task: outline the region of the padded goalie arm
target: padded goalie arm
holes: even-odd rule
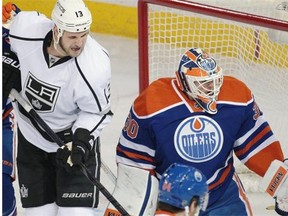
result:
[[[288,215],[288,167],[285,163],[278,160],[274,160],[266,172],[263,178],[262,184],[261,185],[264,190],[271,196],[275,198],[275,211],[280,215]]]

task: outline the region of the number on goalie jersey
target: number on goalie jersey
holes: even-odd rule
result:
[[[72,141],[72,150],[64,152],[70,154],[73,164],[84,163],[90,171],[96,178],[100,178],[99,173],[100,149],[99,136],[102,130],[111,120],[113,114],[110,110],[110,90],[111,70],[110,59],[106,50],[88,34],[92,20],[91,13],[82,0],[57,0],[51,15],[52,20],[35,11],[20,11],[10,24],[10,39],[11,49],[18,56],[20,64],[22,87],[21,96],[31,104],[33,108],[55,133],[66,143]],[[19,104],[13,102],[18,125],[18,148],[17,163],[22,205],[25,209],[25,214],[30,216],[41,215],[44,211],[48,216],[61,215],[93,215],[98,204],[98,198],[99,192],[78,169],[65,169],[63,150],[49,136],[27,113]]]
[[[251,209],[233,165],[233,153],[251,170],[258,174],[262,177],[273,159],[283,160],[283,154],[280,144],[275,137],[268,123],[257,105],[249,88],[242,82],[235,78],[222,75],[222,70],[210,55],[197,47],[187,51],[183,56],[176,74],[176,78],[162,78],[151,83],[135,100],[131,108],[120,137],[117,147],[117,162],[151,171],[160,178],[165,169],[175,162],[192,166],[202,171],[207,178],[209,186],[209,203],[205,214],[214,215],[224,215],[247,215],[251,215]]]

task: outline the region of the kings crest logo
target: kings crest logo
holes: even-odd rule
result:
[[[205,116],[193,116],[193,117],[186,119],[180,123],[176,130],[174,137],[174,143],[177,153],[185,160],[198,163],[210,160],[217,156],[222,148],[223,144],[223,134],[221,129],[217,122],[210,118]]]
[[[34,109],[40,112],[51,112],[54,110],[58,95],[59,95],[60,87],[55,86],[44,82],[38,79],[30,73],[29,73],[26,80],[25,89],[25,94],[30,102]]]
[[[27,188],[22,184],[22,185],[20,189],[20,194],[22,198],[27,198],[28,196],[28,188]]]

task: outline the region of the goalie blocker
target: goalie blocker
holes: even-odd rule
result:
[[[129,214],[130,215],[137,215],[154,216],[156,209],[157,205],[158,189],[159,183],[156,177],[150,174],[150,172],[134,167],[129,166],[122,164],[118,164],[117,175],[117,179],[115,187],[113,193],[113,195]],[[110,203],[107,208],[105,212],[104,216],[121,216],[121,214],[116,210],[114,206]],[[127,196],[123,196],[124,193]]]
[[[288,167],[285,163],[278,160],[274,160],[269,167],[264,176],[261,185],[262,189],[275,199],[275,211],[280,215],[288,215]]]

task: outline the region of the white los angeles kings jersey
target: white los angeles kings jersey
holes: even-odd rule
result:
[[[74,133],[77,128],[87,128],[95,138],[98,137],[102,129],[111,121],[112,113],[110,110],[110,89],[111,69],[110,60],[106,50],[92,38],[88,36],[86,44],[82,53],[76,58],[65,57],[59,60],[49,68],[49,56],[47,52],[47,46],[51,44],[53,22],[44,16],[36,12],[20,12],[15,18],[10,28],[10,41],[12,51],[16,52],[20,62],[22,89],[21,95],[28,101],[43,119],[55,132],[59,132],[71,128]],[[19,105],[13,104],[16,108],[19,127],[25,138],[30,142],[47,152],[55,152],[59,146],[45,138],[45,134],[36,129],[35,123],[27,118],[27,113],[23,112]]]

